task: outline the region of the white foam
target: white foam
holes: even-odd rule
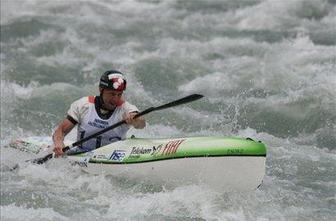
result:
[[[14,102],[11,100],[15,97],[18,97],[22,99],[29,99],[33,92],[38,86],[39,84],[36,82],[31,82],[25,87],[26,86],[22,86],[16,83],[5,81],[1,80],[1,86],[2,102],[6,103],[9,102]]]
[[[263,131],[263,115],[256,119],[254,115],[266,110],[271,115],[301,120],[303,128],[311,120],[308,116],[328,115],[331,120],[322,124],[332,124],[336,90],[334,45],[318,45],[325,37],[332,44],[335,24],[336,6],[323,0],[262,1],[231,3],[225,2],[228,6],[227,10],[220,10],[214,7],[219,2],[186,3],[179,1],[130,1],[62,0],[48,1],[28,0],[24,1],[4,1],[1,8],[1,25],[15,29],[15,25],[36,20],[45,25],[31,36],[13,36],[6,47],[11,51],[1,53],[1,74],[9,75],[12,70],[23,68],[9,55],[27,56],[34,65],[78,67],[78,73],[88,79],[99,79],[98,70],[109,65],[126,73],[129,85],[126,96],[139,107],[163,104],[162,94],[154,94],[141,84],[152,84],[150,79],[140,82],[134,72],[135,67],[145,61],[171,64],[174,74],[185,74],[185,79],[178,83],[178,91],[168,91],[177,94],[201,93],[207,96],[199,104],[178,107],[168,110],[169,116],[179,116],[170,121],[153,124],[148,116],[148,126],[143,130],[131,130],[128,134],[134,134],[138,137],[165,137],[218,135],[248,137],[263,141],[267,147],[266,175],[263,185],[253,193],[233,193],[217,195],[199,186],[183,186],[173,189],[145,184],[118,180],[104,175],[92,176],[81,172],[80,168],[70,166],[60,159],[52,160],[43,166],[29,165],[14,173],[5,173],[1,183],[7,190],[2,192],[2,201],[6,196],[16,204],[1,205],[1,220],[78,220],[111,219],[146,220],[146,218],[224,220],[283,220],[300,218],[313,220],[330,219],[334,213],[329,206],[336,201],[328,195],[334,189],[333,170],[336,152],[315,147],[320,130],[282,138]],[[19,105],[30,100],[69,99],[97,92],[97,84],[75,85],[66,82],[42,85],[32,82],[25,86],[15,82],[15,74],[11,80],[1,80],[1,139],[4,132],[16,136],[27,136],[30,132],[16,127],[16,118],[11,116]],[[61,47],[54,53],[41,56],[31,53],[54,41],[60,42]],[[14,161],[22,159],[14,154],[1,156]],[[237,119],[251,106],[257,108],[245,114],[247,119]],[[254,126],[258,129],[237,125],[241,120],[248,121],[247,126]],[[28,197],[14,196],[19,191],[26,193]],[[36,197],[39,193],[45,197],[41,203]],[[28,116],[22,116],[21,120],[32,121]],[[76,134],[74,129],[70,138],[75,140]],[[10,136],[0,142],[8,143]],[[326,131],[334,131],[322,125]],[[272,127],[277,131],[279,124]]]
[[[179,86],[179,91],[183,92],[184,93],[192,93],[199,92],[205,95],[210,97],[216,95],[222,91],[225,90],[230,90],[234,89],[235,85],[232,83],[232,79],[226,74],[225,73],[215,72],[216,73],[205,74],[204,76],[198,77],[196,78],[184,85]]]
[[[132,127],[128,133],[128,135],[135,135],[136,137],[155,138],[167,138],[171,137],[178,136],[183,132],[181,131],[173,125],[168,125],[162,124],[156,125],[152,125],[149,123],[148,122],[146,126],[144,129],[140,130],[134,129]]]
[[[263,1],[258,4],[251,7],[244,8],[236,11],[231,20],[235,22],[241,30],[284,30],[289,27],[299,26],[300,23],[304,22],[305,15],[310,16],[307,12],[308,10],[312,11],[316,14],[327,15],[328,9],[332,5],[329,5],[325,2],[316,1],[312,0],[308,1],[299,0],[287,1],[282,1],[266,0],[268,1]]]
[[[51,208],[39,208],[35,209],[29,206],[30,205],[22,206],[16,206],[14,202],[13,204],[1,206],[1,220],[13,220],[17,221],[36,220],[46,220],[44,221],[62,220],[66,221],[67,220],[73,220],[70,218],[68,218],[57,212],[56,212]]]

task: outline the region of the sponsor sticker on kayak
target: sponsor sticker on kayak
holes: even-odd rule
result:
[[[146,155],[158,157],[161,156],[169,156],[175,154],[177,151],[182,142],[186,140],[184,139],[178,139],[180,140],[169,141],[169,142],[165,144],[161,144],[157,146],[147,147],[138,147],[136,146],[132,147],[129,157],[132,158],[140,158],[141,155]]]
[[[244,153],[244,149],[242,148],[230,148],[228,149],[227,150],[227,155],[242,155]]]
[[[119,161],[119,162],[123,160],[126,154],[126,151],[124,150],[114,150],[109,159],[113,161]]]
[[[185,139],[183,139],[179,140],[171,141],[167,143],[162,151],[162,155],[168,155],[175,154],[177,151],[180,145]]]

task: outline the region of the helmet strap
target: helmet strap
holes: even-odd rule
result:
[[[99,105],[100,107],[99,108],[105,111],[111,112],[109,111],[112,111],[105,108],[104,107],[104,103],[105,105],[103,98],[103,92],[104,90],[103,87],[100,93],[99,100]]]
[[[100,98],[99,96],[100,101],[101,109],[104,104],[103,97],[103,92],[104,88],[102,88],[100,92]]]

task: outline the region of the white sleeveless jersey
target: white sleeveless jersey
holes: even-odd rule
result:
[[[68,111],[68,115],[78,122],[77,129],[77,140],[83,139],[83,138],[100,131],[103,129],[108,127],[123,120],[123,114],[138,111],[138,109],[133,105],[127,102],[125,102],[120,106],[115,109],[112,115],[108,119],[104,119],[100,118],[97,112],[95,106],[95,96],[88,96],[90,97],[85,97],[78,100],[73,103]],[[130,129],[130,125],[124,124],[112,130],[110,130],[102,134],[83,143],[79,148],[86,151],[91,150],[99,147],[116,141],[125,139],[127,131]]]

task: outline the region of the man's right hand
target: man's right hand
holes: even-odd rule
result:
[[[62,150],[65,146],[63,140],[64,140],[64,136],[67,134],[74,128],[75,124],[70,121],[71,120],[66,119],[65,118],[61,124],[59,124],[59,125],[52,136],[54,144],[54,148],[55,156],[58,157],[63,155],[63,151]]]

